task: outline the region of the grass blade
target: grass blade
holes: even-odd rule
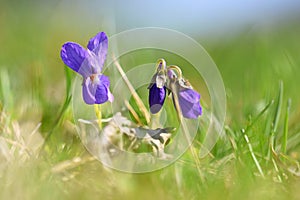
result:
[[[271,101],[266,105],[262,111],[260,111],[260,112],[251,123],[251,124],[246,127],[245,133],[247,133],[247,132],[251,127],[252,129],[252,127],[268,109],[274,102],[273,100]]]
[[[258,170],[262,177],[265,177],[261,167],[255,155],[251,144],[247,135],[248,134],[244,134],[244,137],[248,146],[251,156]]]
[[[288,99],[286,110],[286,112],[284,124],[284,130],[282,142],[282,153],[285,154],[286,154],[287,147],[288,131],[288,125],[289,115],[291,104],[291,99]]]
[[[277,131],[277,129],[281,112],[282,107],[283,91],[283,83],[281,80],[279,86],[279,91],[277,99],[277,103],[272,124],[270,138],[270,144],[269,142],[270,147],[268,153],[268,157],[270,161],[271,158],[271,151],[274,151],[275,141],[275,134]]]
[[[114,58],[114,63],[117,68],[123,79],[127,85],[130,91],[138,106],[140,110],[143,114],[146,120],[147,124],[151,123],[150,122],[150,114],[147,109],[143,102],[137,93],[132,85],[128,79],[119,62]]]
[[[274,135],[277,131],[279,120],[281,112],[282,107],[283,91],[283,83],[284,82],[280,81],[279,91],[278,95],[276,108],[273,121],[272,132],[270,132]]]
[[[10,112],[12,112],[14,106],[13,95],[11,91],[9,75],[6,69],[2,69],[0,75],[0,81],[2,94],[0,94],[2,97],[3,103],[3,107],[4,107]]]
[[[72,84],[72,77],[71,70],[66,67],[65,66],[66,88],[66,95],[64,103],[59,113],[59,114],[54,122],[52,127],[53,127],[48,133],[45,138],[45,141],[43,146],[43,148],[49,139],[53,131],[54,130],[61,124],[59,123],[64,114],[69,106],[71,102],[72,96],[71,92]]]

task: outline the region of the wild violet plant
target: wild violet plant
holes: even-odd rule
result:
[[[81,75],[83,79],[82,88],[82,96],[85,103],[89,105],[94,105],[99,127],[102,131],[104,135],[115,138],[123,135],[128,136],[130,143],[128,148],[133,150],[139,146],[138,140],[153,147],[153,153],[160,157],[166,157],[167,154],[164,154],[164,147],[170,138],[174,128],[170,127],[164,128],[151,129],[146,126],[140,127],[133,123],[124,129],[123,124],[128,124],[128,119],[122,116],[118,113],[112,118],[106,126],[102,129],[101,109],[97,106],[108,101],[112,102],[114,98],[109,88],[110,84],[109,78],[101,73],[107,55],[108,45],[108,38],[104,32],[100,32],[88,41],[87,50],[80,45],[74,42],[67,42],[62,46],[60,54],[63,62],[71,69]],[[160,111],[164,103],[167,93],[171,93],[175,107],[179,116],[191,119],[196,119],[201,114],[202,110],[199,102],[200,96],[182,76],[180,68],[176,66],[166,66],[165,59],[158,59],[156,66],[156,72],[153,77],[149,86],[149,96],[150,112],[154,114]]]
[[[148,86],[149,92],[149,102],[150,110],[152,114],[158,113],[161,109],[164,103],[167,92],[172,94],[173,103],[180,117],[182,116],[189,119],[197,119],[202,113],[202,109],[200,105],[200,94],[194,90],[190,83],[182,77],[182,72],[179,67],[174,65],[166,67],[166,63],[164,59],[158,59],[156,66],[156,72],[153,76],[150,85]],[[175,70],[177,73],[176,75]]]
[[[107,35],[103,32],[99,32],[92,38],[88,41],[87,49],[83,48],[81,45],[74,42],[67,42],[62,46],[60,54],[63,61],[67,66],[79,74],[83,77],[82,90],[82,96],[85,103],[91,105],[95,105],[96,114],[99,120],[99,127],[102,128],[101,117],[101,111],[97,104],[102,104],[108,101],[112,102],[114,98],[109,89],[110,83],[109,78],[101,73],[104,63],[106,59],[108,46],[108,40]]]

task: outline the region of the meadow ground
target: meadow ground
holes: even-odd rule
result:
[[[0,153],[0,199],[164,199],[300,199],[299,187],[300,183],[300,128],[299,124],[300,110],[300,97],[298,87],[300,83],[300,34],[299,23],[295,22],[264,30],[247,30],[230,38],[213,41],[198,40],[203,45],[217,65],[223,78],[227,96],[227,111],[223,137],[219,139],[209,155],[200,160],[200,164],[196,163],[190,151],[186,152],[177,162],[163,169],[154,172],[142,174],[130,174],[107,169],[90,155],[81,143],[76,131],[70,101],[70,89],[75,74],[66,69],[59,56],[61,44],[68,40],[86,41],[94,30],[90,30],[83,36],[73,35],[62,27],[45,29],[37,26],[38,21],[27,23],[16,18],[3,14],[0,18],[1,31],[0,36]],[[198,150],[201,140],[201,131],[191,147]],[[201,171],[200,176],[197,170],[197,164]]]

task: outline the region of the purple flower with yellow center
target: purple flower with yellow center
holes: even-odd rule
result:
[[[165,60],[161,59],[160,58],[157,62],[156,67],[156,72],[152,78],[150,85],[148,86],[149,92],[149,102],[150,110],[152,114],[158,113],[161,109],[165,99],[166,95],[166,85],[165,87],[166,79],[166,64]]]
[[[77,43],[71,42],[66,42],[62,47],[60,54],[63,61],[67,66],[76,72],[83,76],[82,95],[85,103],[90,104],[101,104],[107,101],[113,102],[113,96],[109,89],[110,83],[109,78],[101,73],[104,63],[106,59],[108,46],[108,38],[104,32],[100,32],[88,41],[87,50]]]
[[[200,94],[192,88],[192,87],[188,81],[182,78],[181,71],[179,67],[175,66],[170,66],[167,71],[168,79],[169,77],[168,87],[171,91],[173,96],[173,101],[175,105],[175,108],[179,107],[180,109],[181,114],[186,118],[193,119],[197,119],[202,113],[202,109],[200,105]],[[178,78],[176,74],[172,69],[175,69],[178,73],[179,77]]]

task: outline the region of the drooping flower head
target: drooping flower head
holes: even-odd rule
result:
[[[149,92],[149,99],[150,111],[154,114],[160,111],[164,103],[165,98],[168,90],[172,95],[174,105],[177,110],[183,117],[191,119],[195,119],[202,114],[202,109],[200,105],[200,94],[192,88],[189,82],[182,77],[182,72],[178,66],[170,66],[166,67],[166,62],[162,59],[157,60],[156,72],[152,78],[150,85],[148,86]]]
[[[66,42],[62,47],[60,54],[63,61],[67,66],[76,72],[83,76],[82,95],[85,103],[90,104],[101,104],[107,101],[113,101],[113,96],[109,89],[110,82],[108,77],[102,74],[101,73],[107,54],[108,44],[108,38],[104,32],[100,32],[88,41],[87,50],[77,43],[71,42]]]
[[[160,111],[164,102],[166,95],[166,87],[165,85],[167,77],[166,76],[166,63],[164,59],[160,59],[157,61],[156,68],[156,72],[153,76],[151,82],[148,87],[149,91],[149,104],[151,113],[154,114]]]
[[[169,89],[171,90],[173,97],[173,101],[176,109],[177,107],[177,102],[178,102],[181,113],[185,118],[194,119],[198,118],[202,113],[202,109],[200,105],[200,94],[192,88],[191,84],[186,80],[182,78],[182,74],[180,68],[176,66],[169,66],[167,72],[167,73],[169,80],[167,84]],[[173,70],[174,68],[178,73],[178,77],[176,74]]]

